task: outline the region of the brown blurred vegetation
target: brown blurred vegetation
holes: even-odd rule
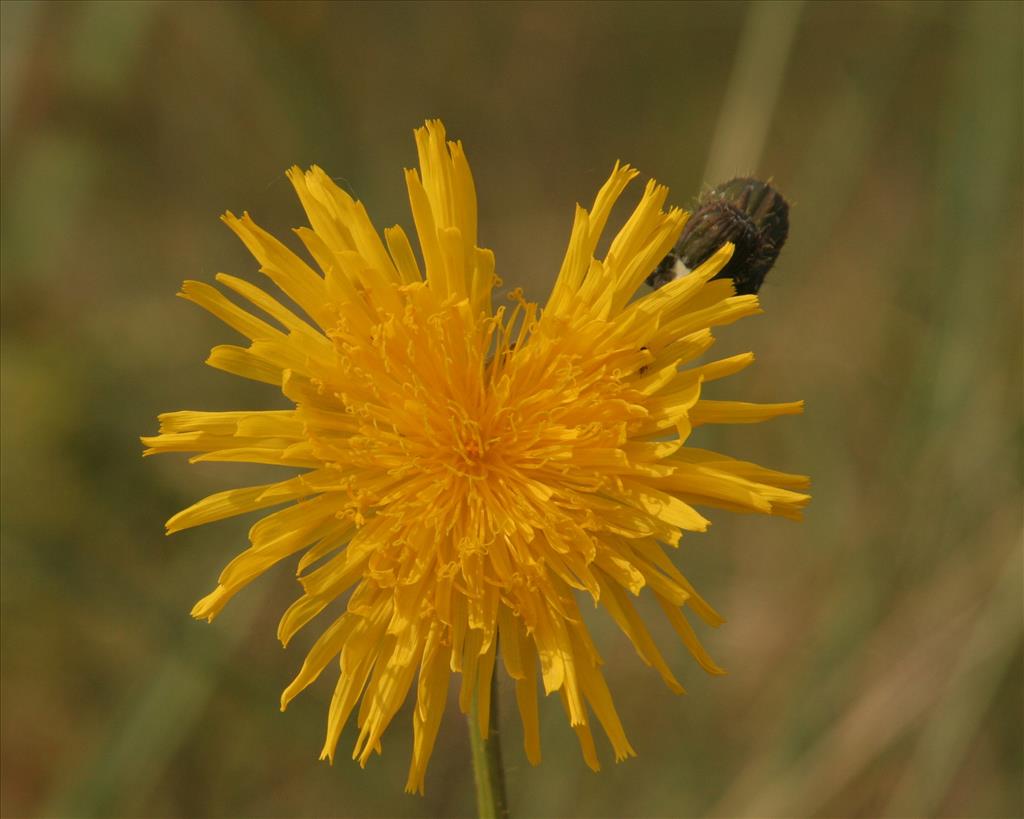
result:
[[[697,443],[815,478],[815,498],[804,524],[713,514],[713,531],[686,539],[676,561],[730,622],[703,638],[730,676],[708,679],[658,620],[654,633],[690,694],[675,698],[614,631],[601,624],[596,637],[638,758],[591,775],[555,702],[543,702],[544,764],[527,765],[509,695],[501,701],[513,816],[1022,816],[1021,370],[1022,6],[1017,3],[410,3],[2,3],[2,812],[4,816],[453,816],[473,811],[465,727],[452,702],[421,800],[401,794],[412,734],[406,708],[365,772],[343,757],[333,768],[317,761],[330,685],[325,679],[280,715],[277,696],[302,661],[301,644],[283,652],[273,638],[276,619],[296,590],[286,567],[247,590],[212,627],[189,620],[188,611],[244,541],[248,520],[226,522],[164,539],[161,521],[203,494],[252,478],[259,470],[141,459],[137,435],[153,432],[157,411],[277,406],[273,391],[201,367],[206,351],[229,331],[173,295],[181,279],[255,273],[255,264],[216,218],[224,209],[247,210],[280,236],[302,219],[283,170],[318,162],[365,202],[377,225],[410,224],[400,170],[415,163],[410,129],[434,115],[466,144],[477,180],[483,241],[495,249],[501,276],[541,299],[557,268],[577,199],[587,203],[617,157],[671,185],[676,204],[735,171],[770,175],[794,202],[790,242],[761,294],[767,315],[721,331],[723,351],[756,350],[759,365],[715,390],[716,397],[808,401],[806,416],[698,435]]]

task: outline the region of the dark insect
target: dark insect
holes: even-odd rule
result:
[[[732,278],[738,295],[756,294],[779,255],[788,235],[788,204],[781,194],[770,185],[753,178],[743,177],[721,184],[702,196],[695,211],[686,225],[675,247],[646,280],[647,284],[656,289],[692,271],[728,242],[733,242],[735,249],[732,258],[714,278]]]

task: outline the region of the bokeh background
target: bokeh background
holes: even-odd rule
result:
[[[302,662],[303,644],[283,652],[273,637],[277,617],[297,590],[286,565],[244,592],[212,626],[187,617],[228,558],[245,546],[246,519],[163,537],[162,521],[201,495],[263,476],[259,469],[141,458],[137,435],[153,433],[158,411],[277,407],[274,391],[202,367],[208,348],[233,334],[174,294],[181,279],[255,273],[256,265],[216,217],[245,209],[278,235],[303,221],[283,169],[318,162],[365,202],[377,225],[410,224],[400,169],[416,162],[410,129],[436,115],[466,144],[479,188],[482,242],[496,250],[500,275],[542,299],[561,258],[576,200],[588,203],[618,157],[669,184],[676,204],[739,172],[770,176],[793,202],[791,239],[761,294],[767,314],[720,331],[722,351],[756,350],[759,365],[715,388],[715,398],[808,399],[805,417],[697,433],[699,444],[814,477],[814,501],[803,524],[714,513],[711,532],[686,538],[676,561],[729,620],[702,638],[730,675],[708,679],[659,620],[653,632],[690,694],[675,698],[611,627],[596,634],[637,758],[591,775],[555,701],[542,702],[545,763],[534,770],[524,760],[512,699],[503,688],[501,717],[513,817],[1022,816],[1022,150],[1022,6],[1017,3],[364,3],[2,2],[2,810],[3,816],[465,816],[474,811],[465,726],[452,701],[421,799],[402,794],[411,740],[408,706],[385,736],[385,753],[362,771],[343,754],[333,768],[317,761],[332,682],[325,678],[281,715],[277,697]]]

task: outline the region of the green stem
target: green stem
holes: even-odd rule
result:
[[[474,693],[468,720],[474,777],[476,788],[477,808],[479,819],[508,819],[507,801],[500,743],[500,736],[497,726],[497,674],[493,674],[491,682],[489,713],[489,737],[485,740],[481,735],[479,714],[478,691]]]

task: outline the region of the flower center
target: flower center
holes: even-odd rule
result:
[[[487,474],[490,458],[494,450],[494,441],[486,441],[478,424],[474,422],[463,422],[463,427],[457,433],[454,440],[452,449],[455,455],[456,471],[470,478],[482,478]]]
[[[462,453],[469,461],[474,462],[479,461],[484,450],[481,443],[474,439],[464,442]]]

